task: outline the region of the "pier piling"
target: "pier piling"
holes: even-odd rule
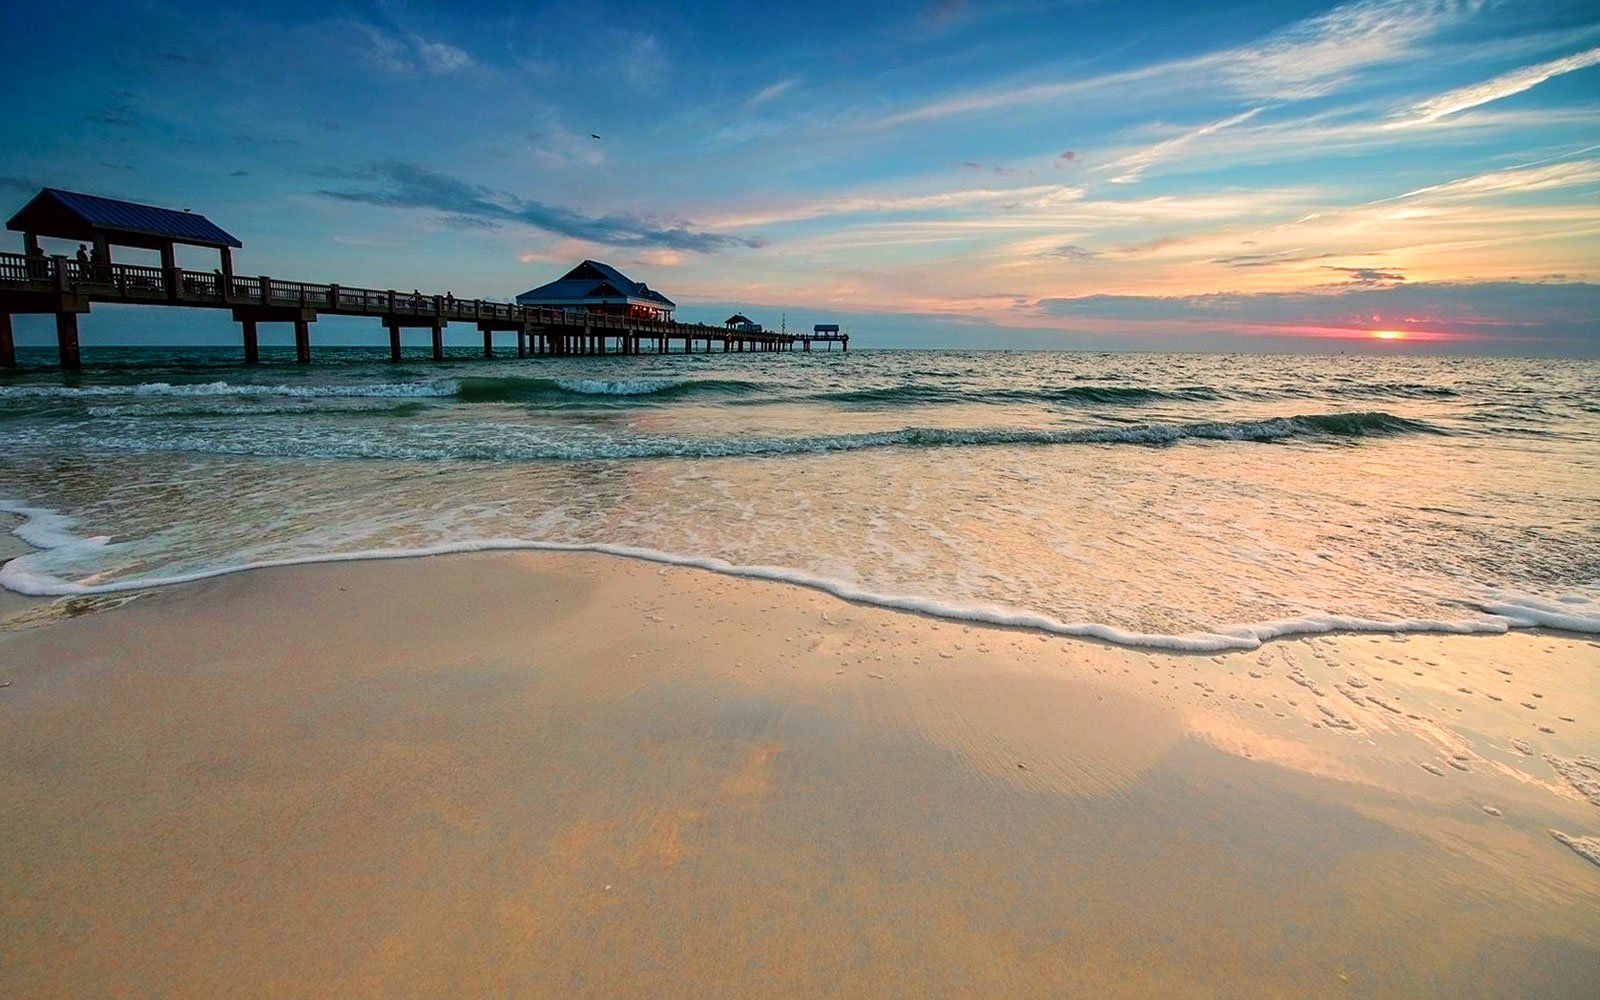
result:
[[[69,370],[81,368],[78,333],[77,313],[60,311],[55,314],[58,346],[61,368]]]
[[[10,312],[0,312],[0,367],[15,367],[16,363],[12,322],[12,318]]]
[[[259,354],[257,320],[251,318],[240,320],[242,331],[244,363],[249,364],[259,364]]]

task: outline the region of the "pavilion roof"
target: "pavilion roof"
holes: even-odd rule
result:
[[[243,246],[240,241],[202,215],[53,188],[44,188],[8,221],[8,229],[54,238],[88,241],[103,233],[114,244],[150,248],[172,243],[219,248]]]

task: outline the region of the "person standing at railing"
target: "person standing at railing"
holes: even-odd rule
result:
[[[86,244],[80,243],[75,255],[76,261],[78,265],[78,277],[80,281],[85,281],[90,279],[90,258]]]
[[[48,280],[50,276],[50,264],[41,247],[35,244],[29,247],[27,253],[27,269],[30,279],[40,281]]]
[[[107,253],[97,244],[91,252],[91,259],[93,279],[98,282],[111,283],[111,270]]]

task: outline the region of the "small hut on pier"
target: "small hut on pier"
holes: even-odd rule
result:
[[[532,289],[517,296],[517,302],[523,306],[544,307],[586,311],[646,320],[671,321],[675,302],[641,282],[635,282],[610,265],[592,260],[586,260],[557,280]]]
[[[233,275],[232,249],[241,248],[243,243],[200,214],[45,187],[9,220],[6,228],[24,233],[25,253],[31,258],[43,258],[40,237],[70,240],[93,246],[95,262],[108,268],[112,262],[111,247],[116,246],[159,251],[162,269],[169,271],[177,267],[175,246],[182,245],[212,248],[219,252],[221,274]]]
[[[725,328],[731,331],[746,333],[755,333],[764,332],[764,327],[739,312],[724,321]]]

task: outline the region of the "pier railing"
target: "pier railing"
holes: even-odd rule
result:
[[[687,328],[722,337],[723,328],[619,315],[583,309],[537,307],[475,299],[295,281],[262,276],[248,276],[117,263],[108,264],[84,263],[68,257],[0,253],[0,284],[12,291],[62,292],[83,295],[95,301],[142,303],[168,302],[180,305],[222,307],[291,307],[338,314],[435,318],[443,320],[516,323],[532,326],[594,327],[678,336]],[[766,332],[760,335],[738,334],[745,339],[797,340],[797,336]]]
[[[242,328],[246,363],[259,361],[256,326],[263,322],[293,322],[295,329],[296,360],[308,364],[311,354],[309,325],[321,314],[377,317],[388,327],[392,359],[401,360],[401,328],[431,327],[433,358],[444,358],[442,329],[452,321],[475,323],[483,336],[485,357],[492,357],[495,331],[515,331],[519,357],[527,352],[561,354],[642,353],[651,343],[658,353],[671,353],[671,341],[680,340],[685,353],[720,342],[724,352],[812,350],[812,343],[849,350],[849,335],[829,333],[788,333],[693,324],[587,309],[538,306],[377,289],[162,267],[90,261],[60,255],[0,253],[0,368],[16,365],[11,313],[54,312],[62,366],[79,367],[77,318],[95,302],[231,309]]]

